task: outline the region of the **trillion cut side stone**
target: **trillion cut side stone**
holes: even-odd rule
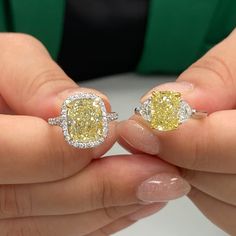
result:
[[[140,113],[142,117],[146,120],[150,122],[151,120],[151,99],[148,99],[148,100],[144,102],[141,106]]]
[[[67,115],[67,124],[68,132],[71,141],[76,142],[83,143],[87,143],[96,142],[104,137],[104,127],[103,114],[102,109],[99,103],[96,99],[90,98],[81,98],[70,102],[66,105]]]
[[[183,101],[181,101],[180,106],[179,115],[179,119],[180,123],[182,123],[188,120],[192,115],[192,109],[187,102]]]

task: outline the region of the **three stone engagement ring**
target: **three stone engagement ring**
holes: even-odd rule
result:
[[[142,103],[140,107],[135,108],[135,113],[140,116],[149,123],[150,127],[158,131],[171,131],[177,129],[180,125],[186,121],[191,118],[199,119],[207,117],[207,113],[203,111],[198,111],[194,109],[185,101],[181,97],[181,93],[177,92],[169,91],[154,91],[150,97],[146,101]]]

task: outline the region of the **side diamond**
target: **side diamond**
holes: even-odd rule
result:
[[[177,115],[179,115],[179,119],[180,123],[182,123],[188,120],[192,115],[192,109],[188,103],[184,101],[181,101],[180,106],[179,114]]]
[[[150,122],[151,120],[151,99],[146,100],[141,106],[140,109],[140,113],[141,115],[145,120]]]

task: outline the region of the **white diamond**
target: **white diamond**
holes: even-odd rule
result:
[[[188,103],[184,101],[181,101],[180,106],[179,115],[179,119],[180,123],[182,123],[188,120],[192,115],[192,109]]]
[[[144,102],[141,106],[141,108],[140,113],[143,118],[147,121],[151,121],[151,101],[149,98],[148,100]]]

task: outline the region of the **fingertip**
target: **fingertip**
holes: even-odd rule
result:
[[[151,95],[154,91],[170,91],[179,92],[185,94],[193,91],[194,87],[195,86],[191,83],[186,81],[179,81],[175,82],[172,82],[159,85],[155,87],[149,91],[144,95],[141,98],[141,102],[143,102],[147,100]]]
[[[100,97],[103,101],[105,105],[107,111],[110,112],[111,110],[111,106],[108,97],[104,94],[97,90],[91,88],[79,87],[80,86],[76,84],[76,85],[71,88],[63,90],[57,93],[56,98],[54,104],[55,102],[55,107],[57,107],[57,109],[58,113],[60,109],[62,104],[69,96],[79,93],[85,93],[94,94]]]
[[[148,129],[147,125],[144,125],[142,121],[140,123],[138,117],[134,116],[132,119],[119,123],[118,128],[118,132],[119,136],[122,141],[121,144],[124,144],[124,147],[128,147],[128,149],[135,150],[135,152],[140,152],[147,153],[151,155],[156,155],[159,153],[160,145],[159,139],[155,132],[153,132],[149,127]]]

